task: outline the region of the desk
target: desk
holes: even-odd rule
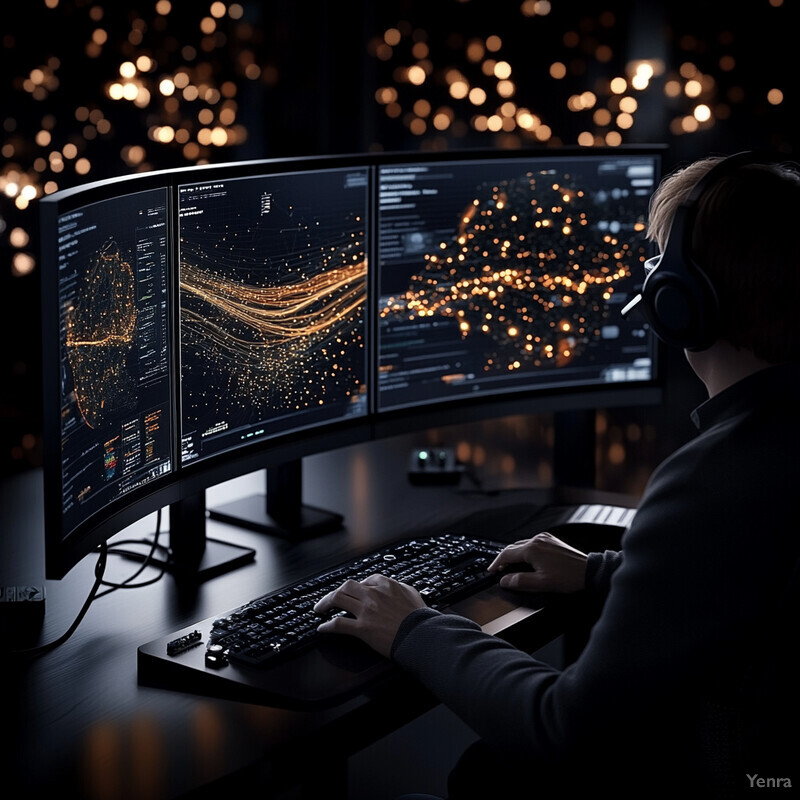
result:
[[[553,496],[544,489],[488,495],[442,487],[412,487],[405,478],[409,444],[384,442],[344,449],[306,459],[307,501],[345,514],[346,529],[311,541],[292,543],[209,520],[208,534],[257,549],[255,562],[199,586],[190,597],[180,592],[170,576],[148,587],[117,591],[95,601],[73,637],[53,651],[27,664],[6,663],[3,695],[4,721],[12,746],[3,750],[3,775],[17,777],[20,790],[33,797],[63,796],[102,800],[174,798],[260,762],[269,762],[271,780],[277,788],[306,783],[309,796],[336,797],[335,782],[343,787],[348,756],[433,707],[436,702],[400,673],[370,692],[334,708],[302,712],[209,698],[138,685],[135,653],[139,645],[345,559],[366,548],[424,530],[440,530],[467,514],[524,503],[540,504]],[[40,582],[43,573],[41,475],[34,471],[9,480],[3,487],[3,511],[6,521],[0,554],[1,578],[7,583]],[[95,558],[85,559],[61,581],[47,581],[46,620],[33,644],[51,641],[70,627],[92,584]],[[208,505],[263,490],[263,472],[208,490]],[[132,572],[132,563],[109,557],[109,578],[118,580]],[[126,536],[143,536],[152,530],[155,514],[124,531]],[[587,501],[620,503],[620,497],[585,493]],[[313,771],[298,765],[300,756],[314,753]],[[556,634],[542,629],[542,643]],[[322,794],[314,789],[316,781],[326,787]]]

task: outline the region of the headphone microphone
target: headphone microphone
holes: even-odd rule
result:
[[[621,313],[624,317],[636,308],[640,311],[657,337],[667,344],[690,350],[702,350],[710,346],[718,336],[720,314],[718,297],[713,285],[701,265],[697,263],[692,253],[692,236],[699,200],[712,184],[745,164],[775,162],[758,158],[752,151],[745,151],[725,158],[714,165],[694,186],[686,199],[676,210],[666,245],[662,254],[646,263],[647,274],[639,294],[626,304]]]

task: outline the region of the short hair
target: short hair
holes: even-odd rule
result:
[[[698,200],[692,231],[691,251],[695,260],[704,270],[717,292],[720,308],[719,338],[725,339],[738,349],[752,350],[757,356],[773,364],[800,359],[800,172],[796,163],[743,163],[713,182]],[[695,185],[722,158],[708,157],[694,162],[665,177],[651,198],[647,235],[664,252],[676,210],[688,197]]]

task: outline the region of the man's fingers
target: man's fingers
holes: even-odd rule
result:
[[[507,546],[499,553],[487,568],[488,571],[492,572],[503,568],[511,564],[519,563],[524,560],[522,555],[524,546],[527,542],[519,542]]]
[[[319,614],[324,614],[334,608],[339,608],[352,613],[360,602],[363,595],[363,588],[359,582],[348,578],[341,586],[322,597],[315,605],[313,610]]]
[[[362,605],[371,587],[378,587],[390,580],[380,573],[374,573],[360,581],[348,579],[344,583],[321,598],[314,606],[314,612],[323,616],[333,609],[340,609],[355,615]]]
[[[331,618],[322,622],[317,626],[317,630],[322,633],[338,633],[343,634],[352,633],[358,628],[358,620],[353,617],[337,614]]]
[[[540,590],[540,575],[535,572],[524,571],[512,573],[505,575],[500,579],[499,584],[502,588],[514,589],[524,591],[532,592]]]

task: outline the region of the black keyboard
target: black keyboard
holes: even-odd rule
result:
[[[293,653],[299,648],[313,643],[318,636],[317,627],[322,620],[313,610],[316,601],[348,579],[360,580],[375,573],[381,573],[415,587],[430,606],[436,608],[485,586],[494,580],[485,571],[502,545],[488,541],[461,536],[444,535],[395,544],[257,599],[214,621],[207,649],[207,660],[213,664],[217,657],[221,667],[228,660],[260,667]]]
[[[317,632],[321,619],[312,609],[318,600],[347,579],[359,580],[378,572],[415,587],[430,607],[444,608],[491,585],[499,580],[485,570],[502,547],[503,543],[463,535],[447,534],[399,541],[252,600],[242,606],[139,648],[139,682],[253,700],[253,689],[277,697],[312,700],[344,693],[389,663],[352,638]],[[323,685],[301,687],[304,671],[310,684],[321,681]]]

